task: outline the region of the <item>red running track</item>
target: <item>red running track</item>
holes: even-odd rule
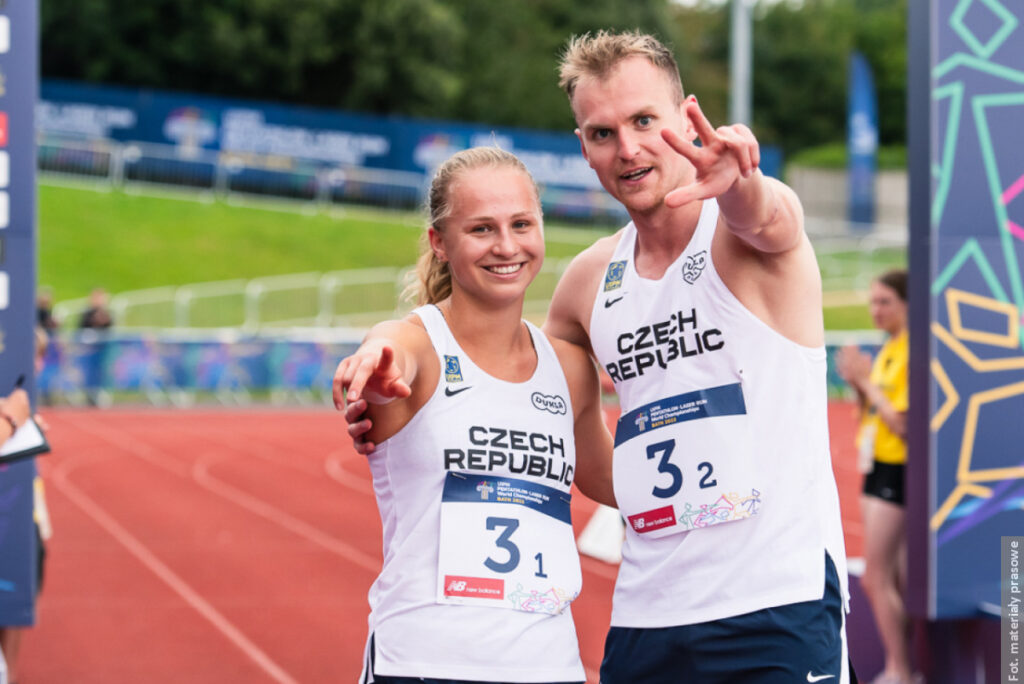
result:
[[[325,411],[114,411],[53,410],[44,412],[54,453],[39,459],[54,527],[36,626],[24,636],[19,684],[258,683],[356,682],[366,633],[366,594],[380,564],[380,529],[367,464],[347,444],[340,415]],[[583,557],[584,591],[573,606],[588,680],[596,683],[616,567]],[[839,481],[850,555],[859,555],[861,540],[852,442],[853,412],[849,405],[832,406],[833,459]],[[574,527],[579,534],[595,505],[578,495],[573,498]]]

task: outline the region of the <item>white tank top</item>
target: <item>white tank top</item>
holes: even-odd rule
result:
[[[486,374],[462,351],[436,306],[415,309],[429,334],[443,371],[432,396],[407,425],[368,456],[383,527],[383,569],[369,591],[369,628],[374,640],[375,672],[382,675],[512,682],[584,681],[585,677],[569,604],[580,591],[581,573],[569,516],[570,487],[575,473],[573,414],[567,383],[558,358],[546,337],[534,326],[527,324],[539,360],[533,376],[523,384],[503,381]]]
[[[631,223],[624,229],[594,303],[589,334],[596,356],[615,382],[622,410],[615,438],[614,479],[616,498],[628,528],[613,602],[612,625],[626,627],[665,627],[719,619],[779,605],[821,598],[825,584],[825,551],[835,562],[846,596],[846,566],[837,491],[831,466],[828,434],[825,348],[800,346],[776,332],[745,308],[722,282],[711,258],[711,245],[719,214],[717,201],[704,201],[698,224],[688,246],[658,281],[641,278],[633,267],[637,228]]]

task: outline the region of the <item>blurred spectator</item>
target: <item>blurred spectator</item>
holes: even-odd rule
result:
[[[906,415],[908,403],[907,271],[894,269],[871,283],[869,308],[875,326],[887,333],[887,339],[873,363],[869,356],[856,347],[843,347],[837,358],[839,373],[856,391],[861,411],[861,423],[857,439],[860,469],[865,475],[861,508],[864,520],[865,567],[861,583],[871,605],[885,653],[885,668],[872,684],[910,684],[920,680],[912,671],[909,654],[908,621],[903,599],[906,579],[906,549],[904,495],[905,466],[907,458],[906,437]]]
[[[45,289],[41,289],[38,294],[36,302],[37,314],[37,324],[48,336],[52,336],[56,331],[59,326],[59,321],[55,319],[52,313],[53,303],[53,296],[52,291]]]
[[[89,308],[84,311],[80,317],[79,324],[79,329],[89,329],[102,330],[109,329],[113,324],[113,319],[108,307],[108,293],[102,288],[96,288],[90,293],[89,300]]]
[[[81,341],[90,346],[90,351],[81,355],[84,367],[86,399],[90,406],[102,406],[107,404],[109,398],[103,387],[106,369],[107,345],[106,333],[113,326],[113,319],[108,307],[108,294],[103,288],[96,288],[91,293],[89,299],[90,307],[83,312],[79,321],[79,330],[90,334],[83,334]]]
[[[103,288],[96,288],[91,293],[89,299],[90,306],[82,314],[79,323],[79,329],[91,329],[102,330],[109,329],[113,324],[113,319],[108,307],[108,294]]]

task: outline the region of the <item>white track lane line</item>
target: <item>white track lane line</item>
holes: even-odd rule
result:
[[[241,651],[272,679],[282,684],[299,684],[296,680],[251,641],[229,620],[219,612],[196,591],[162,562],[143,544],[132,535],[98,504],[72,484],[68,478],[69,470],[59,469],[53,474],[52,481],[57,489],[120,544],[144,566],[166,584],[180,597]]]
[[[292,459],[282,459],[277,455],[287,447],[274,448],[269,442],[261,442],[250,447],[249,455],[259,458],[268,462],[283,466],[311,476],[320,476],[326,473],[331,480],[361,494],[374,496],[372,479],[345,470],[342,464],[347,460],[362,458],[358,454],[354,456],[341,449],[336,449],[328,453],[324,458],[322,468],[318,469]],[[209,442],[214,440],[213,435],[194,433],[198,437]],[[228,448],[235,448],[231,444],[217,439],[217,443],[221,444]],[[289,443],[288,448],[294,446]]]
[[[214,478],[209,472],[206,459],[200,459],[193,465],[192,477],[199,485],[220,496],[257,515],[344,558],[354,564],[364,568],[376,575],[381,569],[381,560],[362,551],[283,511],[265,501]]]
[[[352,490],[373,496],[374,495],[372,479],[359,476],[345,470],[342,464],[344,460],[344,451],[338,450],[327,455],[324,461],[324,470],[331,479],[340,484]]]
[[[165,456],[158,450],[138,442],[115,440],[100,429],[73,421],[73,426],[150,463],[184,478],[190,479],[203,488],[261,517],[338,555],[354,564],[369,570],[375,575],[380,572],[381,560],[364,553],[358,549],[276,508],[262,500],[217,480],[210,475],[205,464],[198,460],[189,468],[173,457]],[[196,440],[212,441],[201,435],[196,435]]]
[[[104,429],[84,420],[70,419],[66,416],[62,416],[62,420],[72,427],[88,434],[95,438],[131,455],[135,456],[143,460],[184,479],[188,479],[190,475],[190,467],[179,459],[168,456],[142,442],[137,438],[125,439],[127,438],[117,439],[111,436],[110,429]]]

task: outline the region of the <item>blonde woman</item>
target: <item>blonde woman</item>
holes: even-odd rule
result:
[[[383,525],[385,565],[370,591],[369,636],[362,682],[448,681],[561,682],[585,679],[569,605],[580,590],[581,576],[569,515],[570,486],[574,481],[588,496],[611,505],[611,439],[601,417],[598,376],[585,350],[558,340],[551,340],[521,317],[526,288],[538,273],[545,253],[539,191],[519,159],[496,148],[476,148],[457,153],[437,170],[430,192],[427,238],[419,266],[420,307],[401,320],[383,322],[372,329],[359,350],[340,365],[335,378],[335,401],[366,402],[372,427],[366,438],[375,445],[368,457]]]

